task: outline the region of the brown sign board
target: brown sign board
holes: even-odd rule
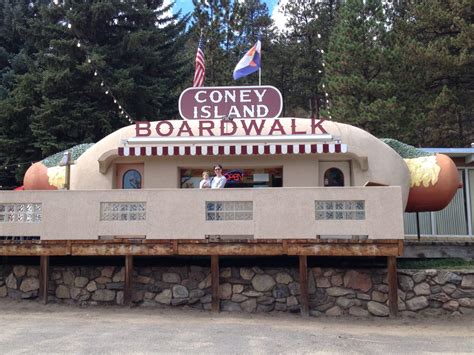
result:
[[[228,118],[232,119],[236,118],[256,118],[260,119],[275,118],[279,117],[282,110],[282,96],[278,89],[272,86],[239,86],[237,87],[195,87],[184,90],[181,94],[179,100],[179,111],[182,118],[186,120],[197,119],[217,119]]]

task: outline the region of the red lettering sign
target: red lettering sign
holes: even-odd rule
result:
[[[173,125],[172,121],[159,121],[152,126],[151,122],[145,121],[136,121],[135,126],[135,137],[148,137],[155,134],[159,137],[167,137],[171,136],[186,137],[192,137],[196,136],[200,137],[209,136],[233,136],[237,133],[239,129],[247,136],[257,136],[266,135],[270,136],[281,135],[328,134],[323,125],[324,119],[319,120],[313,119],[309,120],[309,125],[305,128],[297,128],[296,118],[289,119],[291,123],[291,129],[287,126],[285,127],[281,120],[267,120],[251,119],[243,120],[239,119],[233,120],[199,120],[194,126],[194,131],[193,131],[191,122],[187,122],[186,120],[180,121],[178,125]]]
[[[243,181],[243,174],[242,172],[237,170],[232,170],[234,171],[231,171],[224,173],[224,177],[225,176],[227,181],[230,182],[239,182]]]

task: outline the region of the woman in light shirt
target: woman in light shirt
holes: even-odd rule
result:
[[[222,167],[220,164],[216,164],[214,167],[215,176],[212,178],[211,183],[211,188],[214,189],[224,188],[224,187],[226,183],[226,178],[223,174],[222,176]]]

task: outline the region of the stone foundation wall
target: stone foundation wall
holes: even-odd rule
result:
[[[329,268],[310,268],[309,275],[310,309],[312,315],[339,316],[343,315],[364,316],[388,316],[388,290],[386,270],[379,269],[348,270]],[[220,279],[221,310],[241,312],[300,312],[300,286],[298,280],[298,268],[262,269],[258,267],[221,267]],[[474,270],[399,270],[399,310],[402,315],[424,314],[429,315],[462,314],[474,314]],[[179,267],[135,267],[133,302],[140,306],[181,306],[207,310],[211,309],[211,280],[209,268],[198,266]],[[123,305],[124,267],[51,267],[49,301],[85,305],[110,304]],[[18,299],[37,299],[39,286],[39,267],[18,265],[13,267],[0,266],[0,298],[7,297]]]

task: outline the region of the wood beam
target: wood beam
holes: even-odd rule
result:
[[[250,256],[255,255],[283,255],[282,243],[274,244],[260,244],[238,243],[222,243],[194,244],[190,244],[180,243],[178,248],[179,252],[179,255],[221,255],[246,255]]]
[[[43,304],[47,304],[48,300],[49,278],[49,270],[50,258],[51,257],[42,255],[41,257],[40,255],[40,264],[39,287],[39,296],[40,300]]]
[[[211,255],[211,278],[212,300],[212,311],[215,312],[219,312],[220,310],[219,284],[219,256],[217,255]]]
[[[399,255],[399,248],[398,243],[390,244],[357,244],[353,243],[341,244],[323,244],[304,244],[300,245],[296,244],[288,244],[288,255],[303,255],[326,256],[386,256],[390,255],[397,256]]]
[[[0,255],[23,256],[39,256],[43,255],[58,256],[64,255],[87,256],[110,256],[139,255],[143,256],[164,255],[189,255],[193,256],[224,255],[270,256],[283,255],[301,255],[340,256],[401,256],[404,241],[393,240],[346,241],[334,240],[302,240],[294,239],[290,240],[264,239],[244,241],[219,242],[213,243],[206,240],[168,240],[125,240],[62,240],[18,243],[6,242],[0,242]]]
[[[299,266],[300,286],[300,290],[301,294],[300,298],[301,308],[301,312],[302,316],[307,317],[309,316],[309,303],[308,282],[307,255],[299,255]]]
[[[56,256],[63,256],[70,255],[68,247],[66,242],[59,244],[48,244],[44,243],[38,244],[0,244],[0,255],[7,256],[39,256],[43,255]]]
[[[470,242],[446,242],[442,241],[438,242],[428,241],[417,242],[411,241],[406,241],[403,256],[405,258],[461,258],[465,260],[470,260],[474,259],[474,239]]]
[[[121,244],[114,243],[108,244],[97,244],[93,243],[83,244],[72,244],[71,249],[71,254],[77,256],[103,256],[126,255],[146,256],[147,255],[174,255],[173,248],[170,244],[129,244],[125,242]]]
[[[387,259],[388,286],[389,290],[388,289],[389,301],[389,306],[390,316],[397,316],[398,312],[398,293],[397,270],[397,261],[395,256],[388,256]]]
[[[124,272],[125,276],[124,291],[124,305],[129,306],[131,305],[133,289],[133,256],[131,255],[126,255],[125,258],[125,267]]]

